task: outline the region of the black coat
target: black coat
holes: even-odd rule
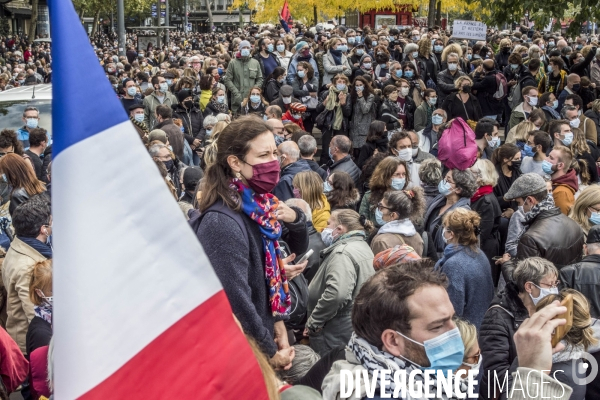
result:
[[[517,259],[520,260],[531,257],[542,257],[552,262],[559,270],[563,267],[577,262],[581,259],[584,240],[584,235],[580,226],[574,221],[563,214],[558,207],[542,211],[533,219],[528,228],[519,239],[519,243],[517,249]]]
[[[279,97],[279,91],[282,85],[278,83],[276,79],[271,78],[266,84],[265,87],[265,98],[269,103],[275,100],[275,99]]]
[[[592,318],[600,318],[600,255],[594,254],[583,257],[580,262],[564,267],[560,270],[560,280],[564,288],[572,288],[582,293],[587,299],[590,305],[590,311]]]
[[[493,96],[497,89],[496,75],[498,71],[494,70],[482,75],[476,73],[474,76],[474,83],[472,89],[477,91],[476,95],[480,105],[481,109],[483,115],[497,115],[503,112],[502,102],[495,99]]]
[[[457,70],[453,76],[447,68],[438,73],[437,80],[438,91],[437,89],[438,97],[438,106],[442,104],[447,96],[457,92],[455,85],[455,80],[462,76],[466,75],[464,72]]]
[[[387,99],[384,100],[379,109],[378,116],[377,120],[381,121],[385,123],[387,131],[395,130],[400,128],[400,124],[398,116],[398,108],[397,103],[394,103]]]
[[[311,159],[305,159],[310,167],[312,171],[317,172],[324,182],[327,179],[328,175],[326,171],[322,168],[320,167],[318,163]]]
[[[173,118],[181,119],[184,127],[184,136],[187,142],[191,145],[195,139],[199,136],[203,127],[203,123],[204,117],[202,113],[195,103],[192,109],[188,110],[180,103],[172,105],[173,113]]]
[[[492,268],[492,276],[494,280],[494,284],[497,285],[500,273],[500,269],[495,264],[491,257],[500,255],[500,237],[499,230],[502,212],[495,195],[491,193],[481,197],[471,204],[471,209],[477,212],[481,218],[480,226],[481,230],[480,237],[480,248],[485,253]]]
[[[309,243],[308,248],[313,250],[313,254],[308,258],[308,263],[306,268],[303,273],[309,284],[314,277],[318,270],[320,266],[320,252],[327,247],[324,243],[319,232],[318,233],[310,221],[307,225]]]
[[[383,137],[374,142],[370,142],[368,141],[361,147],[359,156],[356,165],[362,170],[363,166],[367,161],[374,153],[377,148],[379,153],[383,153],[387,152],[388,148],[388,141],[387,137]]]
[[[349,174],[353,180],[357,189],[359,186],[359,182],[361,171],[353,161],[350,155],[348,155],[343,158],[331,164],[328,170],[328,176],[332,173],[339,172],[345,172]]]
[[[482,363],[483,377],[479,391],[483,398],[487,398],[488,388],[488,382],[493,384],[494,370],[501,383],[517,354],[513,337],[520,325],[529,315],[527,310],[518,296],[517,286],[512,282],[508,282],[506,287],[492,303],[485,315],[479,331],[479,345],[483,359]],[[511,387],[512,375],[508,375],[508,387]],[[490,388],[490,398],[494,398],[494,389]],[[506,384],[503,389],[506,390]]]
[[[441,108],[445,110],[449,120],[459,117],[466,121],[471,120],[477,121],[483,117],[483,113],[478,100],[473,94],[470,94],[469,99],[466,103],[463,104],[461,99],[456,95],[453,94],[447,97]]]

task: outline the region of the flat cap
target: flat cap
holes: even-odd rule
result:
[[[293,90],[292,86],[288,85],[282,85],[280,89],[280,95],[283,97],[288,97],[292,96]]]
[[[543,178],[538,173],[527,173],[522,175],[514,181],[507,193],[503,196],[505,200],[513,200],[517,198],[522,198],[539,193],[543,191],[547,191],[547,187]]]

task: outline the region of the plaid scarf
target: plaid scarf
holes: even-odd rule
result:
[[[341,93],[348,94],[348,87],[341,91],[337,90],[336,85],[332,84],[329,89],[329,94],[327,100],[324,104],[326,110],[334,110],[334,118],[332,126],[332,130],[338,130],[342,128],[343,116],[342,106],[341,106],[338,98],[338,94]]]
[[[275,215],[279,202],[275,196],[269,193],[262,195],[256,193],[239,179],[235,178],[231,180],[231,187],[239,193],[242,201],[241,208],[242,212],[259,225],[265,254],[265,276],[269,292],[269,301],[272,312],[274,316],[279,316],[288,315],[291,307],[291,298],[289,294],[288,284],[282,260],[278,240],[281,236],[282,230],[281,224],[277,220]]]
[[[212,108],[216,110],[220,113],[227,114],[229,114],[229,110],[227,104],[223,103],[218,103],[220,102],[213,100],[215,99],[211,99],[210,102]]]

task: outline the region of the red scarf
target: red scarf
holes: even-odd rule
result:
[[[472,204],[480,198],[484,196],[493,192],[493,187],[490,185],[486,185],[480,187],[471,198],[471,204]]]

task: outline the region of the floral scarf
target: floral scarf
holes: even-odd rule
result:
[[[52,305],[50,304],[45,300],[38,306],[34,307],[34,315],[41,318],[50,324],[52,324]]]
[[[241,207],[242,212],[259,225],[265,254],[265,276],[269,292],[269,302],[273,316],[279,316],[288,315],[291,307],[291,298],[289,294],[288,284],[282,260],[278,240],[281,236],[282,228],[275,216],[275,212],[278,206],[279,202],[276,197],[269,193],[262,195],[257,194],[240,180],[236,178],[231,180],[231,187],[241,195],[242,202]]]

